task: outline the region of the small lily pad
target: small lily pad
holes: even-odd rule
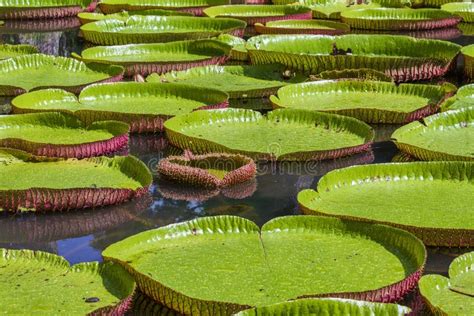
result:
[[[94,314],[120,314],[127,310],[131,302],[131,296],[135,288],[135,283],[125,269],[116,264],[92,262],[82,263],[71,266],[64,258],[47,252],[23,250],[0,249],[0,291],[1,295],[0,302],[3,313],[16,315],[39,314],[89,315]]]
[[[426,252],[421,241],[405,231],[381,225],[374,225],[314,216],[290,216],[273,219],[260,229],[255,223],[239,217],[229,216],[214,216],[172,225],[141,233],[109,246],[103,252],[104,260],[115,262],[127,267],[144,293],[168,307],[184,314],[208,312],[228,315],[250,307],[260,307],[302,297],[332,296],[388,302],[396,300],[415,287],[424,265]],[[196,275],[200,276],[196,283]]]
[[[448,99],[443,103],[442,108],[443,111],[450,110],[454,110],[466,108],[470,107],[474,107],[474,84],[470,84],[460,87],[457,92],[456,95]]]

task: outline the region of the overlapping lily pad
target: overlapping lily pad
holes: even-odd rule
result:
[[[307,7],[296,5],[289,6],[283,5],[225,5],[221,6],[217,6],[208,8],[203,11],[205,16],[223,18],[221,17],[236,18],[244,21],[249,25],[253,25],[256,23],[265,23],[270,21],[294,19],[311,19],[312,17],[311,9]]]
[[[144,44],[134,44],[115,46],[99,46],[90,48],[83,51],[81,56],[75,55],[76,58],[88,63],[93,62],[120,65],[125,68],[125,75],[130,76],[139,74],[145,76],[152,73],[156,73],[160,74],[175,70],[183,70],[199,66],[214,65],[222,64],[229,58],[231,47],[217,40],[205,40],[187,41],[179,41],[166,43]]]
[[[19,115],[0,116],[0,147],[6,147],[23,150],[38,156],[42,156],[72,158],[81,158],[100,155],[113,152],[127,145],[129,126],[125,123],[114,121],[107,121],[95,122],[87,125],[72,115],[64,113],[50,112],[48,113],[34,113]]]
[[[467,316],[471,315],[474,308],[474,252],[469,252],[458,257],[452,262],[449,268],[449,278],[439,275],[432,274],[423,276],[420,281],[419,286],[421,294],[433,313],[437,315],[452,315]]]
[[[373,225],[313,216],[288,216],[275,219],[265,224],[261,229],[251,221],[239,217],[227,216],[214,216],[172,225],[139,234],[107,247],[103,253],[104,258],[122,264],[132,273],[140,289],[155,300],[183,314],[206,313],[226,315],[251,307],[258,307],[302,297],[333,296],[388,302],[398,299],[414,287],[422,272],[426,255],[423,243],[409,233],[381,225]],[[198,283],[196,275],[201,276]]]
[[[21,151],[5,149],[0,149],[0,168],[2,176],[0,183],[0,210],[9,211],[29,210],[34,211],[58,211],[87,208],[121,203],[132,198],[144,195],[147,191],[152,181],[152,177],[147,167],[139,160],[132,156],[108,158],[107,157],[89,158],[81,160],[72,159],[68,160],[35,157]]]
[[[469,23],[474,23],[474,3],[470,2],[451,2],[453,3],[448,3],[441,6],[442,10],[450,12],[457,15],[461,17],[464,22]]]
[[[148,77],[146,81],[153,82],[169,82],[182,83],[200,87],[207,87],[211,86],[217,89],[227,92],[231,98],[254,98],[268,96],[276,92],[279,88],[288,84],[305,81],[307,77],[300,75],[295,75],[285,76],[285,67],[278,65],[263,65],[249,66],[246,65],[242,66],[211,66],[194,68],[178,72],[173,72],[160,76],[154,74]]]
[[[214,6],[228,4],[228,0],[144,0],[101,0],[99,7],[101,11],[107,14],[120,12],[123,11],[131,11],[155,9],[177,10],[191,13],[195,15],[202,15],[202,10],[210,6]]]
[[[341,13],[342,22],[349,24],[351,28],[359,29],[382,30],[417,30],[432,29],[454,27],[460,22],[460,17],[446,11],[435,9],[421,9],[399,8],[375,8],[371,9],[350,10]]]
[[[385,123],[400,124],[416,120],[434,113],[438,110],[445,97],[445,90],[440,86],[432,85],[410,84],[395,85],[394,83],[374,81],[348,80],[324,80],[319,81],[292,85],[280,88],[277,95],[270,98],[275,108],[286,108],[303,109],[327,112],[351,116],[369,123]]]
[[[323,71],[365,68],[369,68],[384,72],[399,82],[417,80],[423,80],[444,75],[450,70],[461,47],[455,44],[443,41],[434,40],[416,39],[405,36],[381,35],[344,35],[335,37],[329,36],[307,35],[261,35],[252,38],[248,41],[247,46],[252,63],[257,64],[280,63],[293,69],[308,73],[317,74]]]
[[[226,44],[231,46],[230,60],[239,62],[240,61],[248,61],[248,52],[246,48],[245,49],[246,42],[243,38],[236,36],[235,36],[228,34],[222,34],[215,38],[216,39]]]
[[[95,8],[95,1],[91,0],[0,0],[0,19],[34,19],[57,18],[75,16],[82,11]]]
[[[415,163],[383,164],[351,167],[330,172],[321,178],[318,184],[317,191],[311,190],[305,190],[299,193],[298,201],[304,213],[325,215],[338,217],[344,219],[356,219],[361,221],[385,223],[411,231],[419,237],[425,244],[435,246],[444,246],[465,247],[474,245],[474,211],[472,207],[474,200],[473,164],[466,162],[413,162]]]
[[[466,75],[470,80],[474,80],[474,44],[463,47],[461,50],[461,52],[464,58],[464,71]]]
[[[332,159],[369,150],[373,137],[373,131],[369,126],[358,120],[348,117],[312,111],[287,109],[273,111],[264,116],[256,111],[237,109],[228,109],[224,110],[200,111],[175,117],[169,120],[164,124],[168,139],[175,146],[200,154],[214,152],[238,153],[246,155],[258,160],[315,160]]]
[[[455,96],[447,100],[442,106],[442,111],[461,109],[469,107],[474,107],[474,84],[468,84],[459,88]]]
[[[302,299],[254,308],[242,311],[236,314],[236,316],[278,315],[312,315],[316,316],[331,315],[335,316],[350,315],[376,315],[397,316],[408,315],[410,312],[410,308],[395,304],[386,304],[376,303],[346,299],[328,298],[311,299]]]
[[[122,314],[127,310],[131,302],[131,296],[136,284],[126,270],[116,264],[92,262],[82,263],[71,266],[64,258],[47,252],[23,250],[0,249],[0,264],[2,268],[0,274],[1,285],[0,287],[2,312],[15,315],[28,314],[54,314],[83,315]]]
[[[108,19],[119,19],[126,20],[131,16],[138,15],[145,16],[149,15],[156,16],[190,16],[193,14],[179,11],[156,9],[149,9],[151,10],[129,11],[131,12],[126,11],[122,11],[117,13],[110,14],[106,14],[95,12],[82,12],[77,15],[80,20],[81,24],[85,24],[89,23],[103,20]]]
[[[51,87],[62,88],[74,92],[78,92],[86,85],[98,82],[115,81],[121,80],[123,75],[124,69],[119,66],[96,64],[89,64],[69,58],[38,54],[27,55],[19,56],[0,61],[0,95],[9,96],[18,95],[33,90]]]
[[[214,37],[225,33],[238,36],[242,36],[246,26],[245,22],[239,20],[223,18],[223,19],[202,18],[181,16],[140,16],[136,15],[131,17],[126,20],[119,20],[115,19],[98,21],[93,23],[89,23],[82,26],[81,30],[86,40],[95,44],[104,45],[119,45],[135,43],[150,43],[200,39]]]
[[[15,45],[3,44],[1,45],[0,46],[0,60],[24,55],[33,54],[37,54],[38,52],[37,48],[33,46],[29,45]]]
[[[424,118],[422,122],[413,122],[398,129],[392,134],[392,138],[397,146],[400,150],[421,160],[457,160],[474,161],[474,142],[470,141],[474,136],[474,106],[445,112]]]
[[[15,98],[12,102],[14,113],[22,113],[52,111],[59,111],[73,114],[89,125],[102,123],[98,121],[115,120],[125,122],[130,125],[130,132],[158,132],[162,130],[164,121],[173,116],[188,113],[195,110],[226,107],[228,97],[226,93],[205,87],[193,87],[185,85],[170,84],[125,82],[121,83],[92,85],[83,90],[78,97],[63,90],[53,89],[32,92]]]
[[[334,35],[340,35],[349,32],[350,28],[347,24],[332,21],[318,20],[282,20],[278,21],[273,21],[265,23],[265,25],[258,23],[255,26],[256,32],[260,34],[311,34]]]

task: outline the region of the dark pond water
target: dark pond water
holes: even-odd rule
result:
[[[101,251],[110,244],[142,231],[203,216],[224,215],[235,215],[244,217],[254,221],[260,225],[275,217],[299,213],[296,200],[297,193],[302,189],[314,187],[321,176],[333,169],[362,164],[390,162],[397,153],[395,146],[389,141],[391,133],[397,126],[375,126],[377,134],[377,142],[371,152],[338,160],[309,163],[275,164],[260,164],[256,181],[221,192],[188,189],[160,181],[156,178],[156,165],[160,159],[169,155],[179,153],[179,150],[168,145],[163,135],[150,135],[132,136],[129,146],[129,152],[143,160],[155,174],[155,180],[148,196],[122,205],[86,211],[52,214],[28,214],[0,216],[0,247],[11,248],[24,248],[48,251],[63,256],[72,263],[88,261],[101,261]],[[0,31],[1,42],[15,44],[21,43],[36,45],[43,53],[68,57],[72,52],[80,52],[85,45],[78,35],[78,21],[74,19],[68,19],[53,22],[25,23],[7,23]],[[429,249],[427,273],[447,274],[448,267],[453,258],[468,250],[464,249]],[[449,31],[430,35],[465,45],[474,43],[474,37],[461,35],[460,31],[448,30]],[[143,314],[145,309],[149,314],[165,314],[169,312],[151,303],[140,297],[136,299],[138,314]],[[461,76],[459,72],[447,80],[459,83]],[[412,305],[419,301],[409,296],[406,303]]]

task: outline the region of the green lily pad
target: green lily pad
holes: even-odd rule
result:
[[[338,70],[368,68],[384,72],[398,82],[427,79],[440,76],[446,73],[450,68],[460,50],[461,46],[448,42],[435,40],[417,39],[406,36],[382,35],[344,35],[335,37],[329,36],[307,35],[259,35],[248,40],[247,47],[251,61],[255,64],[280,63],[295,70],[315,74],[329,70]]]
[[[185,40],[191,40],[214,37],[226,33],[234,35],[242,36],[246,26],[245,22],[234,19],[222,19],[202,18],[182,16],[132,16],[126,20],[118,20],[114,19],[98,21],[81,26],[81,30],[86,40],[95,44],[104,45],[119,45],[137,43],[146,43],[167,42]]]
[[[99,82],[121,80],[124,69],[119,66],[94,64],[89,64],[69,58],[38,54],[27,55],[19,56],[0,61],[0,95],[12,96],[24,93],[33,90],[51,87],[63,88],[74,92],[78,92],[86,85]]]
[[[235,36],[228,34],[222,34],[215,38],[215,39],[220,41],[232,47],[230,56],[230,60],[241,61],[247,61],[248,59],[248,52],[246,48],[245,49],[246,42],[243,38],[236,36]]]
[[[75,117],[69,114],[63,113],[50,112],[48,113],[34,113],[19,115],[0,116],[0,147],[6,147],[24,150],[33,154],[41,156],[55,156],[71,158],[73,157],[80,158],[96,155],[100,155],[109,152],[118,150],[127,144],[129,125],[124,123],[115,121],[107,121],[95,122],[89,125],[85,124]]]
[[[115,313],[122,313],[126,311],[131,302],[131,295],[135,288],[135,283],[126,270],[118,265],[110,263],[101,264],[97,262],[80,263],[72,266],[62,257],[46,252],[27,250],[0,249],[0,264],[2,268],[0,273],[1,287],[0,287],[2,311],[7,314],[56,314],[81,315]]]
[[[474,44],[463,47],[461,50],[461,52],[464,58],[464,71],[466,75],[470,80],[474,79]]]
[[[457,27],[462,33],[462,35],[467,36],[474,36],[474,23],[459,23]]]
[[[93,0],[14,0],[0,0],[0,19],[34,19],[57,18],[73,16],[90,6],[92,6]]]
[[[251,307],[258,307],[302,297],[313,297],[329,295],[379,301],[393,301],[414,286],[421,273],[426,254],[423,244],[409,233],[381,225],[370,225],[349,221],[312,216],[288,216],[275,219],[263,225],[261,231],[255,223],[239,217],[227,216],[214,216],[172,225],[148,231],[131,237],[110,246],[103,251],[104,258],[126,266],[135,278],[140,289],[157,301],[183,314],[192,314],[201,312],[226,315]],[[196,282],[196,275],[200,275],[200,282]]]
[[[399,124],[417,120],[425,116],[435,113],[444,99],[445,93],[441,86],[431,85],[405,84],[397,85],[391,82],[363,81],[357,80],[327,80],[291,85],[280,88],[276,96],[271,96],[270,100],[276,108],[284,108],[303,109],[327,112],[351,116],[369,123],[388,123]]]
[[[312,111],[285,109],[273,111],[264,116],[258,112],[249,110],[237,109],[199,111],[175,117],[169,120],[164,124],[167,137],[173,145],[183,149],[189,149],[196,153],[224,152],[244,154],[258,160],[319,160],[336,158],[368,150],[373,139],[373,131],[369,126],[358,120],[348,117]]]
[[[249,66],[246,65],[242,66],[213,66],[192,68],[184,71],[172,72],[165,74],[161,76],[154,74],[148,77],[146,81],[153,82],[167,82],[182,83],[200,87],[207,87],[211,86],[217,89],[227,92],[231,98],[252,98],[268,96],[277,91],[279,88],[288,84],[305,81],[307,77],[299,75],[285,77],[285,67],[278,65],[267,65]]]
[[[120,65],[124,67],[126,76],[132,76],[138,74],[145,76],[151,73],[165,73],[174,70],[181,70],[197,66],[219,64],[224,63],[230,54],[230,46],[217,40],[212,40],[204,39],[193,41],[179,41],[166,43],[144,44],[135,44],[115,46],[98,46],[86,49],[82,52],[82,56],[74,54],[74,57],[87,63],[93,62]]]
[[[3,44],[1,45],[0,46],[0,60],[24,55],[33,54],[37,54],[39,50],[35,47],[30,45],[15,45]]]
[[[382,72],[371,69],[365,68],[358,69],[334,70],[321,72],[318,76],[319,78],[324,80],[335,79],[352,79],[350,78],[364,80],[381,81],[392,82],[393,80],[391,77]]]
[[[474,246],[474,240],[474,211],[471,206],[474,202],[472,164],[460,162],[413,162],[415,163],[383,164],[351,167],[330,172],[321,178],[316,190],[304,190],[298,194],[298,201],[304,213],[313,214],[319,214],[363,221],[385,223],[411,231],[423,240],[425,244],[435,246]]]
[[[474,84],[468,84],[459,88],[455,96],[451,98],[447,99],[445,103],[443,103],[442,108],[443,111],[450,110],[454,110],[466,108],[470,107],[474,107]]]
[[[395,304],[386,304],[335,298],[324,298],[316,299],[313,298],[309,299],[302,299],[254,308],[242,311],[236,314],[236,316],[278,315],[311,315],[316,316],[331,315],[335,316],[350,315],[376,315],[397,316],[408,315],[411,310],[407,307]]]
[[[228,97],[226,93],[205,87],[192,87],[187,85],[148,83],[123,82],[121,83],[93,85],[83,90],[78,97],[71,93],[61,90],[53,89],[36,91],[22,95],[12,100],[13,113],[20,113],[60,111],[73,114],[84,122],[89,125],[99,121],[110,120],[122,121],[130,125],[130,132],[161,132],[165,120],[176,115],[188,113],[198,109],[226,106]]]
[[[101,11],[107,14],[120,12],[123,11],[133,11],[142,10],[159,9],[178,10],[192,13],[196,15],[201,15],[203,9],[210,6],[214,6],[228,4],[228,0],[144,0],[101,0],[99,4]]]
[[[343,22],[348,24],[352,28],[359,29],[382,30],[417,30],[441,28],[454,27],[459,23],[460,19],[456,16],[449,12],[436,9],[422,9],[400,8],[374,8],[370,9],[349,10],[341,13],[341,17]]]
[[[474,3],[470,2],[451,2],[453,3],[448,3],[441,6],[442,10],[450,12],[459,16],[462,17],[463,21],[469,23],[474,23]]]
[[[116,13],[110,14],[106,14],[95,12],[82,12],[78,14],[78,18],[79,18],[82,24],[84,24],[103,20],[110,19],[127,20],[131,16],[137,15],[144,16],[150,15],[155,16],[191,16],[192,14],[185,12],[175,11],[171,10],[153,9],[148,10],[132,11],[129,12],[127,11],[123,11]]]
[[[278,21],[271,21],[264,24],[259,23],[255,24],[256,32],[260,34],[313,34],[334,35],[338,35],[350,32],[350,27],[346,24],[332,21],[318,20],[280,20]]]
[[[392,139],[400,150],[421,160],[459,160],[474,161],[474,143],[469,141],[474,135],[474,107],[467,108],[448,111],[424,118],[422,123],[417,121],[401,127],[392,134]]]
[[[467,316],[471,315],[474,308],[474,252],[469,252],[454,259],[449,268],[449,279],[440,275],[429,275],[423,276],[420,280],[419,286],[420,292],[427,304],[433,312],[438,315],[448,315]]]
[[[245,21],[249,25],[253,25],[256,23],[262,23],[275,20],[296,19],[311,19],[312,17],[311,9],[307,7],[296,5],[287,6],[289,5],[224,5],[220,6],[216,6],[208,8],[203,11],[204,15],[210,17],[226,17],[239,19]]]

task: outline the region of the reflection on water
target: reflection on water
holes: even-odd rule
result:
[[[252,181],[230,189],[213,191],[188,188],[157,180],[156,165],[163,157],[180,154],[180,150],[169,145],[165,138],[160,135],[131,136],[128,152],[139,157],[154,172],[155,180],[148,196],[121,205],[85,211],[50,214],[30,214],[10,215],[0,214],[0,247],[37,249],[52,252],[64,256],[72,263],[86,261],[101,260],[101,251],[110,244],[142,231],[199,217],[229,214],[245,217],[261,225],[275,217],[299,213],[296,200],[297,193],[303,189],[314,187],[321,176],[334,169],[361,164],[390,162],[398,152],[395,146],[388,141],[392,132],[397,126],[380,125],[374,127],[377,137],[372,151],[337,160],[309,163],[287,163],[259,164],[256,181]],[[8,22],[4,27],[0,27],[0,37],[3,43],[19,44],[17,43],[36,45],[41,52],[55,55],[68,56],[73,52],[80,52],[84,44],[78,35],[77,20],[68,19],[52,22],[36,22],[32,23]],[[446,274],[447,268],[454,257],[467,250],[457,250],[430,249],[428,259],[427,272]],[[144,296],[138,296],[135,301],[134,309],[136,314],[145,315],[174,315],[174,313],[149,301]],[[262,100],[255,101],[233,102],[233,106],[266,110],[271,109],[269,103]],[[448,30],[456,43],[463,45],[472,44],[472,37],[460,36],[456,31]],[[406,303],[418,309],[419,300],[415,296],[407,299]],[[9,98],[0,101],[0,112],[9,110],[4,104],[9,103]]]

